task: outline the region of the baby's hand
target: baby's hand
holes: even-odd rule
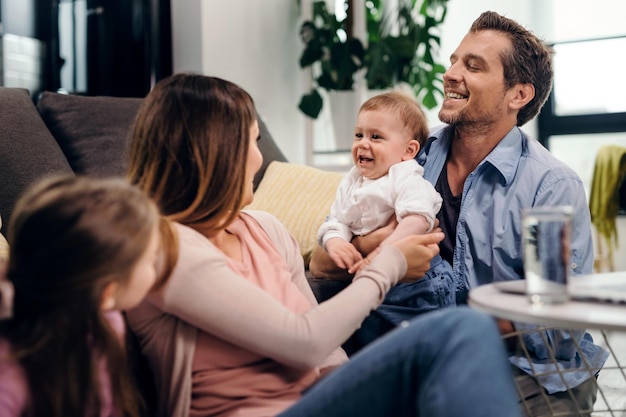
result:
[[[366,266],[370,264],[373,259],[380,251],[380,246],[371,252],[363,259],[357,262],[348,269],[349,274],[355,274],[359,271]]]
[[[331,258],[339,268],[345,269],[349,269],[356,263],[362,260],[362,256],[352,244],[340,238],[331,238],[326,243],[326,250]]]

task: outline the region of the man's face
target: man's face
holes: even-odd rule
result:
[[[439,119],[445,123],[457,125],[488,125],[501,122],[510,122],[511,116],[515,124],[516,112],[508,108],[507,103],[513,93],[508,93],[505,87],[504,73],[501,58],[501,54],[512,47],[510,40],[504,34],[489,30],[485,30],[475,33],[468,33],[464,38],[450,58],[450,66],[443,77],[444,82],[445,98],[439,113]]]

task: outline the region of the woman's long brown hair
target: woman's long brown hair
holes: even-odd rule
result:
[[[253,101],[249,94],[235,84],[219,78],[195,74],[176,74],[159,82],[147,96],[139,110],[130,142],[128,177],[131,183],[139,185],[157,204],[162,213],[172,220],[201,230],[209,234],[224,228],[234,220],[242,205],[250,129],[257,116]]]

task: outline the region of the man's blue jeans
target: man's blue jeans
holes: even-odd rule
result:
[[[425,314],[412,320],[408,326],[398,328],[372,343],[352,357],[348,363],[338,368],[307,391],[297,403],[279,415],[279,417],[334,417],[363,416],[396,417],[411,416],[434,417],[517,417],[521,416],[510,370],[503,343],[494,320],[488,316],[464,306]]]
[[[388,332],[404,321],[411,320],[417,316],[437,310],[456,306],[456,290],[452,270],[448,263],[438,256],[432,260],[430,269],[423,278],[411,283],[400,283],[390,289],[382,304],[363,321],[361,328],[356,331],[344,347],[349,356],[353,354]]]

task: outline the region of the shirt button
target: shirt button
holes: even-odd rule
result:
[[[575,270],[577,268],[577,264],[575,263],[571,263],[571,269]]]

